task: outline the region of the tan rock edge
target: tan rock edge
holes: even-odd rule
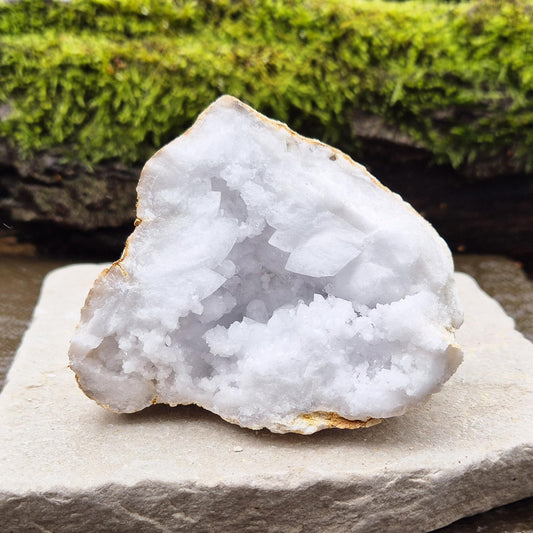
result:
[[[0,397],[0,514],[5,532],[46,531],[268,531],[429,531],[466,516],[533,495],[533,345],[514,330],[512,320],[466,275],[455,276],[465,311],[465,323],[457,335],[465,353],[464,362],[438,395],[406,414],[360,432],[329,430],[310,436],[272,434],[267,431],[252,432],[226,423],[216,416],[199,408],[155,406],[135,415],[119,415],[102,410],[79,390],[68,367],[67,350],[83,299],[102,266],[78,265],[55,271],[47,279],[30,328],[25,336]]]

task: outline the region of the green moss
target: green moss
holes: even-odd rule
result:
[[[533,2],[529,0],[457,2],[411,1],[267,0],[258,3],[251,0],[75,0],[69,3],[41,0],[24,0],[10,4],[0,2],[0,106],[5,110],[0,131],[25,157],[43,149],[60,148],[67,158],[91,164],[108,159],[142,163],[157,147],[181,133],[204,107],[222,93],[232,94],[309,135],[317,136],[353,153],[354,139],[350,132],[350,120],[355,109],[376,113],[430,150],[438,161],[458,165],[507,154],[517,169],[531,170],[533,164]]]

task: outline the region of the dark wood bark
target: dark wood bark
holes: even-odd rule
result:
[[[25,223],[52,223],[65,228],[86,231],[98,230],[104,227],[120,227],[130,224],[135,215],[136,194],[135,189],[140,172],[140,168],[131,168],[119,163],[114,162],[89,169],[79,164],[63,162],[60,154],[51,153],[38,156],[28,161],[21,161],[4,145],[0,150],[0,215],[14,224]]]
[[[119,255],[135,218],[136,186],[141,170],[114,163],[99,165],[92,170],[62,163],[59,157],[49,154],[22,164],[4,150],[3,159],[0,149],[0,221],[4,223],[3,233],[16,234],[20,241],[32,241],[49,253],[111,259]],[[449,167],[431,165],[431,155],[422,150],[391,138],[391,142],[374,140],[365,144],[358,159],[390,189],[400,194],[431,222],[455,252],[503,254],[522,260],[529,271],[533,271],[533,175],[502,176],[484,180],[469,180]]]

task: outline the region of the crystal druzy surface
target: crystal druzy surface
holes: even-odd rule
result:
[[[328,427],[358,427],[401,414],[439,389],[458,367],[462,356],[452,334],[463,320],[455,288],[451,252],[432,227],[397,195],[385,188],[361,166],[328,145],[300,136],[281,123],[268,119],[234,98],[225,95],[204,111],[192,128],[156,153],[144,167],[138,187],[138,220],[122,258],[101,274],[91,290],[70,348],[71,367],[86,394],[115,412],[135,412],[155,403],[198,404],[243,427],[310,433]]]

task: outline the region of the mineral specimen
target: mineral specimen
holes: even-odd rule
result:
[[[399,415],[437,391],[463,360],[452,333],[463,321],[453,279],[453,263],[448,247],[431,226],[397,195],[390,192],[363,168],[341,152],[322,143],[299,136],[284,125],[263,116],[233,97],[225,96],[213,103],[187,132],[157,152],[144,167],[138,187],[137,223],[121,259],[101,274],[89,295],[70,349],[70,363],[85,394],[116,412],[135,412],[155,403],[198,404],[243,427],[283,432],[311,433],[329,427],[349,428],[373,425],[383,418]]]

